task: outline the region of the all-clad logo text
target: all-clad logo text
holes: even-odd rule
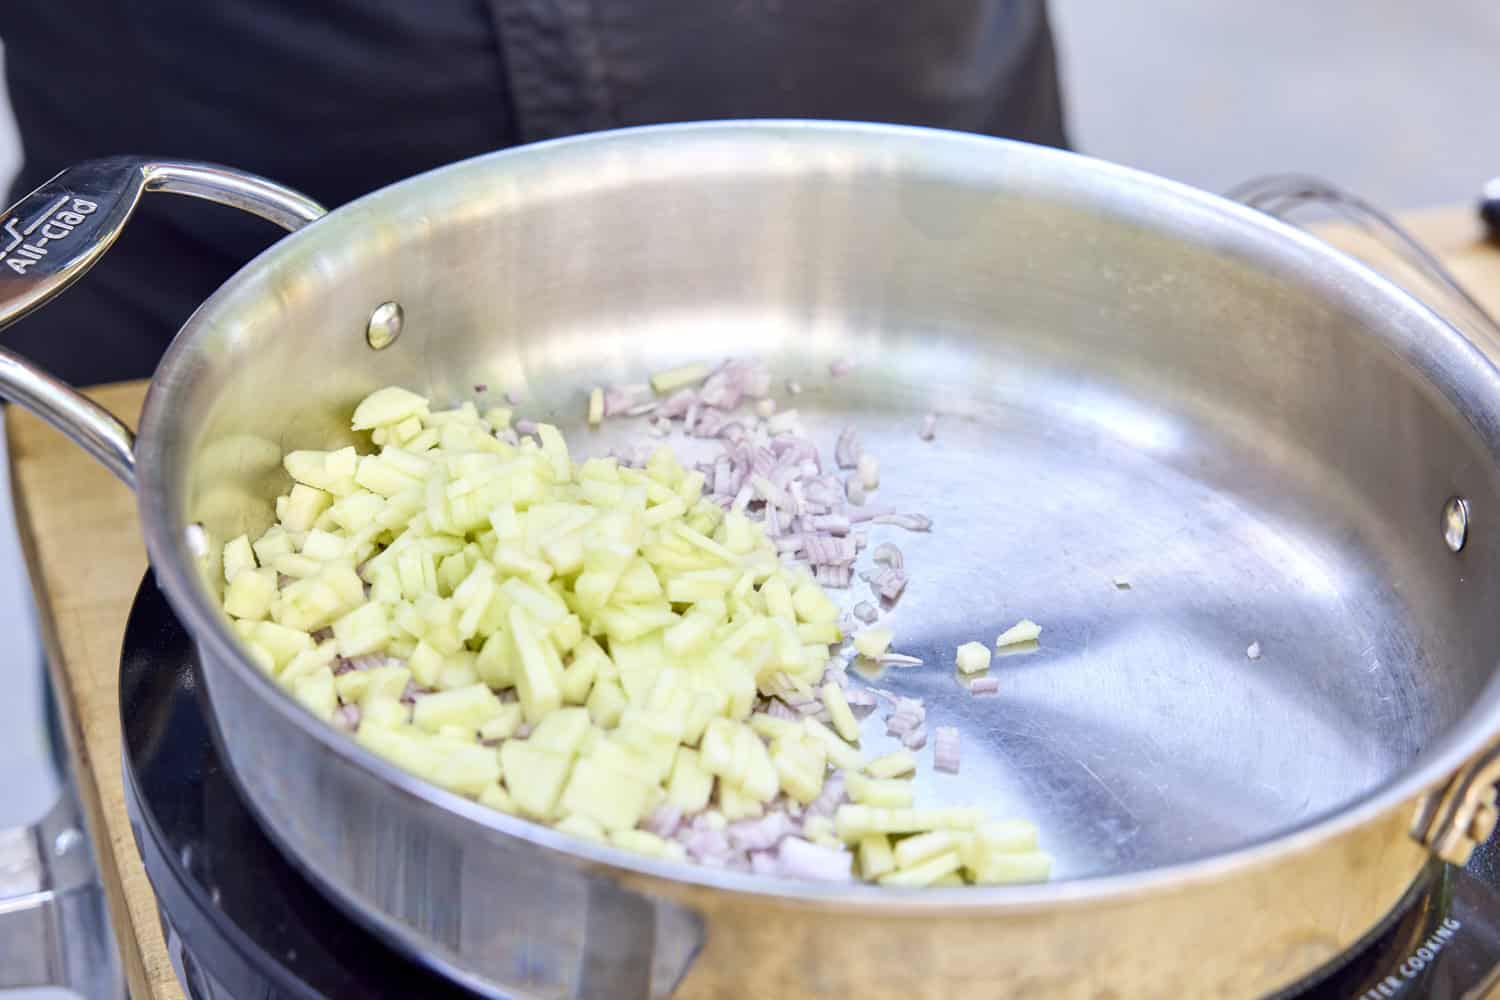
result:
[[[0,251],[0,260],[14,272],[23,275],[48,253],[48,243],[66,238],[98,208],[97,203],[83,198],[62,195],[22,229],[22,222],[13,216],[2,225],[7,244]]]

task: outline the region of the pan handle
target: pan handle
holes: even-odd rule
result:
[[[1466,865],[1475,848],[1488,840],[1500,822],[1500,810],[1497,806],[1496,782],[1500,780],[1500,741],[1496,741],[1458,770],[1452,777],[1420,798],[1411,828],[1411,835],[1440,858],[1458,866]]]
[[[114,157],[89,161],[63,170],[8,209],[0,223],[0,332],[55,297],[85,273],[113,245],[145,191],[168,191],[243,209],[292,231],[326,214],[322,206],[292,190],[255,175],[205,163],[168,161],[134,157]],[[130,487],[135,487],[134,434],[125,423],[57,378],[13,352],[0,347],[0,396],[26,407],[71,438]]]

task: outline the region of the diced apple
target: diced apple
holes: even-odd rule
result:
[[[278,669],[285,667],[297,654],[314,649],[314,641],[308,633],[268,621],[258,621],[251,631],[251,638],[272,653],[277,665]],[[331,653],[322,659],[322,663],[332,659]]]
[[[899,808],[911,806],[914,800],[914,794],[912,782],[898,779],[876,779],[867,777],[854,771],[846,772],[846,786],[849,796],[854,802],[879,807]]]
[[[859,839],[857,855],[861,875],[868,880],[875,880],[895,869],[894,855],[888,837],[883,834],[872,834]]]
[[[464,688],[480,683],[476,668],[476,654],[466,651],[461,651],[446,658],[435,687],[442,691]]]
[[[949,851],[931,858],[911,868],[899,868],[882,876],[877,880],[881,885],[906,888],[919,888],[929,886],[943,877],[957,871],[961,865],[957,851]]]
[[[662,585],[655,571],[645,559],[636,558],[622,576],[613,593],[614,598],[623,603],[648,603],[661,597],[663,593]]]
[[[580,654],[576,649],[572,661],[565,667],[561,689],[564,703],[572,705],[582,705],[586,703],[599,669],[600,660],[608,658],[592,638],[587,638],[581,641],[579,649],[586,651]]]
[[[700,383],[713,373],[711,367],[705,364],[691,364],[662,371],[651,376],[650,383],[653,390],[659,395],[667,395],[679,389]]]
[[[859,754],[836,734],[814,718],[806,717],[802,724],[805,732],[822,744],[829,758],[837,767],[847,770],[857,769],[860,763]]]
[[[420,486],[421,480],[404,472],[383,455],[366,455],[359,458],[355,475],[355,483],[366,490],[384,498],[394,498]],[[386,513],[396,515],[395,511],[389,508]],[[405,517],[412,516],[408,512]]]
[[[481,680],[496,690],[511,687],[514,683],[514,646],[507,634],[502,631],[495,631],[485,641],[476,659],[476,669]]]
[[[292,451],[283,458],[283,465],[290,476],[299,483],[339,496],[346,495],[355,491],[355,477],[358,459],[352,447],[333,452],[307,451]]]
[[[991,660],[991,653],[988,647],[978,642],[967,642],[957,647],[956,658],[956,665],[959,672],[967,675],[981,672],[989,668]]]
[[[447,752],[444,760],[437,767],[431,779],[434,783],[453,792],[472,797],[480,795],[485,789],[499,780],[501,776],[501,765],[496,749],[475,744],[455,747]]]
[[[500,753],[505,785],[520,812],[534,819],[545,820],[553,818],[556,813],[558,801],[568,777],[572,762],[570,757],[528,745],[529,741],[511,739],[502,744]]]
[[[1014,625],[1002,632],[997,638],[995,642],[997,649],[1024,644],[1036,641],[1040,636],[1042,629],[1038,624],[1028,619],[1023,619]]]
[[[986,853],[971,873],[972,881],[981,884],[1003,884],[1044,881],[1051,876],[1052,856],[1039,850],[1010,853]]]
[[[854,638],[854,645],[857,652],[862,656],[872,659],[877,659],[886,653],[893,639],[893,631],[886,627],[873,627],[864,629]]]
[[[377,603],[370,603],[359,607],[333,622],[332,627],[340,655],[348,658],[376,651],[384,645],[388,637],[390,624],[385,606]]]
[[[429,412],[429,402],[420,395],[399,387],[389,386],[375,391],[357,405],[353,414],[351,425],[353,430],[364,430],[397,424],[414,417],[419,419],[427,416]]]
[[[360,703],[361,711],[365,710],[370,702],[377,699],[387,698],[396,702],[404,695],[407,685],[413,679],[410,670],[404,667],[391,665],[370,668],[362,672],[367,677],[366,692]]]
[[[444,725],[460,725],[476,730],[486,721],[501,713],[501,703],[492,691],[481,683],[458,689],[427,694],[417,698],[413,711],[413,724],[428,732],[435,732]]]
[[[605,729],[611,729],[615,727],[629,702],[619,682],[615,680],[604,680],[595,683],[590,693],[587,703],[587,709],[594,724]]]
[[[864,772],[873,778],[886,779],[905,775],[909,776],[916,770],[916,758],[909,752],[902,750],[878,757],[864,765]]]
[[[443,655],[424,641],[419,641],[414,651],[407,659],[407,665],[411,671],[413,680],[422,687],[435,688],[444,665]]]
[[[821,752],[821,746],[816,747],[799,738],[782,741],[772,749],[771,759],[776,771],[780,787],[792,798],[805,806],[817,798],[823,787],[826,768],[826,755]]]
[[[575,757],[592,726],[587,711],[582,708],[561,708],[551,713],[535,726],[529,738],[530,742],[539,748]]]
[[[246,640],[243,644],[246,653],[254,663],[262,669],[265,673],[274,677],[276,673],[276,666],[274,658],[270,652],[258,644],[250,640]]]
[[[697,813],[706,807],[713,787],[713,776],[701,767],[698,751],[682,746],[677,750],[667,788],[667,799],[687,814]]]
[[[328,720],[338,704],[332,671],[326,666],[298,679],[293,688],[293,694],[296,699],[321,719]]]
[[[518,813],[518,808],[510,795],[500,783],[496,782],[491,784],[481,791],[477,799],[480,804],[497,811],[512,815]]]
[[[242,571],[227,586],[223,605],[227,613],[237,618],[256,620],[266,618],[270,612],[272,600],[276,593],[276,574],[273,569],[263,568]]]
[[[351,670],[335,676],[335,686],[339,699],[346,704],[356,704],[361,701],[369,686],[369,671]]]
[[[842,642],[842,632],[836,622],[799,623],[796,628],[796,636],[800,643],[806,646],[816,645],[821,647]],[[827,649],[812,651],[820,666],[827,658]]]
[[[516,687],[529,724],[536,725],[548,714],[558,709],[562,701],[560,688],[550,669],[542,645],[546,640],[540,637],[535,621],[521,607],[512,607],[509,616],[509,635],[515,650],[514,666]]]
[[[613,831],[633,828],[645,812],[649,786],[644,782],[599,764],[594,757],[578,760],[562,797],[561,807],[566,813],[583,815],[596,821],[606,830]]]
[[[262,537],[251,545],[258,562],[263,566],[267,565],[280,555],[291,554],[294,550],[291,538],[283,527],[276,525],[270,528]]]
[[[231,583],[240,572],[257,568],[257,562],[248,537],[242,534],[224,545],[222,560],[225,583]]]
[[[499,712],[479,725],[478,734],[481,741],[491,742],[510,738],[521,726],[523,719],[522,709],[518,702],[502,702]]]
[[[602,826],[594,820],[581,814],[569,814],[555,824],[554,828],[561,832],[599,843],[608,843],[607,833]]]
[[[609,836],[610,841],[614,846],[650,857],[672,860],[685,860],[685,849],[678,843],[664,839],[648,831],[631,829],[614,831]]]
[[[779,576],[768,579],[760,586],[759,593],[766,603],[767,613],[773,617],[792,623],[796,622],[796,612],[792,602],[791,593],[784,579]]]
[[[719,809],[726,819],[732,822],[739,820],[756,818],[765,811],[762,802],[755,797],[747,795],[736,787],[721,780],[717,785],[717,792]]]
[[[838,807],[835,816],[836,833],[847,843],[852,843],[871,833],[901,834],[916,833],[942,829],[973,830],[980,824],[981,814],[977,808],[965,807],[941,807],[921,809],[880,807],[855,804],[846,804]]]
[[[839,616],[839,610],[837,606],[816,583],[809,580],[799,584],[792,593],[792,604],[798,619],[805,623],[836,623]]]
[[[355,740],[367,749],[406,771],[429,780],[435,775],[444,758],[443,750],[428,739],[417,735],[408,726],[375,724],[363,710],[361,723],[355,733]]]
[[[851,743],[857,743],[860,736],[860,729],[841,687],[833,680],[822,685],[821,692],[821,700],[828,713],[833,727],[839,736]]]
[[[322,513],[330,508],[333,502],[332,494],[322,489],[299,482],[293,486],[288,497],[288,502],[281,514],[281,521],[289,531],[302,532],[309,531]],[[306,454],[293,452],[293,455]]]

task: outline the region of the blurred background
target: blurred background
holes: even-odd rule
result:
[[[1264,172],[1298,171],[1320,175],[1390,210],[1475,200],[1482,183],[1500,173],[1500,68],[1500,4],[1490,0],[1446,0],[1420,5],[1400,0],[1268,0],[1251,5],[1228,0],[1142,0],[1120,5],[1087,0],[1050,0],[1070,138],[1077,150],[1217,191]],[[14,537],[8,485],[0,495],[0,630],[21,685],[12,698],[0,699],[0,786],[12,792],[0,799],[0,827],[31,820],[50,804],[56,787],[46,768],[34,667],[40,653],[30,613],[30,598]],[[8,102],[0,102],[0,181],[8,185],[23,157]]]
[[[1261,173],[1293,171],[1317,174],[1389,210],[1474,200],[1483,181],[1500,173],[1500,7],[1494,0],[1439,0],[1421,5],[1404,0],[1261,0],[1139,0],[1129,3],[1100,3],[1095,0],[1052,0],[1049,4],[1059,49],[1071,139],[1077,149],[1218,192]]]
[[[1500,174],[1500,119],[1496,85],[1500,53],[1500,4],[1492,0],[1443,0],[1419,5],[1400,0],[1266,0],[1255,5],[1225,0],[1143,0],[1121,5],[1087,0],[1052,0],[1050,6],[1058,47],[1070,139],[1078,150],[1217,191],[1265,172],[1299,171],[1320,175],[1390,210],[1473,202],[1486,179]],[[0,702],[0,828],[30,821],[50,805],[57,785],[47,766],[40,710],[39,657],[27,588],[13,533],[8,484],[0,493],[0,632],[5,638],[12,695]],[[8,104],[0,101],[0,180],[8,184],[22,158]]]

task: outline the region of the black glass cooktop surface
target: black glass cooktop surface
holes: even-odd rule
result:
[[[296,872],[260,830],[221,763],[206,714],[196,651],[148,574],[137,595],[125,635],[120,682],[127,799],[135,837],[158,902],[173,961],[188,993],[198,1000],[248,998],[474,997],[386,946],[341,913]],[[1489,974],[1500,959],[1500,882],[1491,841],[1466,870],[1434,868],[1426,884],[1366,942],[1316,980],[1282,996],[1315,998],[1433,998],[1441,1000],[1489,996]]]

